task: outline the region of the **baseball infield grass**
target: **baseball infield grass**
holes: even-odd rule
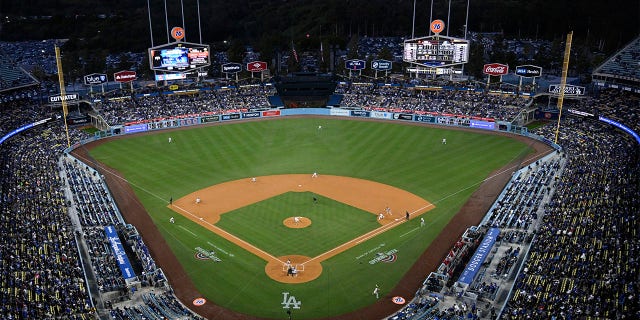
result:
[[[293,309],[295,319],[307,319],[332,316],[360,309],[377,301],[371,293],[376,284],[381,288],[381,299],[390,291],[480,184],[491,172],[533,151],[526,144],[501,136],[397,123],[319,118],[284,118],[265,121],[236,122],[176,131],[160,131],[154,134],[139,135],[102,144],[90,152],[94,158],[118,170],[128,181],[200,292],[208,301],[239,312],[265,318],[286,318],[282,292],[287,292],[301,302],[300,309]],[[265,261],[166,208],[169,197],[176,199],[213,184],[258,176],[314,172],[359,178],[387,184],[414,193],[437,206],[425,214],[426,226],[420,228],[418,219],[402,224],[323,262],[321,276],[313,281],[300,284],[285,284],[270,279],[265,273]],[[314,208],[313,193],[293,193],[285,194],[224,214],[217,226],[276,256],[291,254],[314,256],[378,227],[373,215],[321,196]],[[282,219],[296,215],[311,217],[313,224],[308,228],[292,229],[282,226]],[[195,259],[196,247],[215,252],[221,262]],[[374,261],[376,253],[396,251],[397,259],[391,263]],[[175,224],[168,223],[171,216],[175,216]]]

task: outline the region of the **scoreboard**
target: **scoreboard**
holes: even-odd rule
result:
[[[440,67],[467,63],[469,55],[469,41],[464,39],[454,38],[442,36],[431,36],[427,37],[404,40],[403,61],[429,67]]]
[[[158,71],[182,72],[199,68],[205,67],[210,65],[210,51],[208,45],[183,42],[177,42],[149,48],[149,57],[150,69]]]

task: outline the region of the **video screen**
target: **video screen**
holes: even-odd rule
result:
[[[189,58],[188,53],[189,49],[182,47],[176,47],[176,48],[156,50],[151,50],[152,60],[154,68],[165,68],[169,69],[176,68],[185,68],[189,66]]]

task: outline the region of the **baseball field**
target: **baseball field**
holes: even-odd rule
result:
[[[184,304],[211,319],[288,318],[290,311],[293,319],[311,319],[353,315],[373,304],[392,304],[393,297],[404,292],[408,300],[420,285],[420,281],[402,282],[410,274],[424,279],[429,271],[414,263],[429,254],[435,261],[443,258],[440,252],[430,253],[427,249],[480,186],[502,172],[509,174],[517,168],[506,164],[519,164],[534,151],[531,143],[503,136],[444,128],[376,121],[358,121],[333,118],[306,117],[228,123],[177,130],[153,132],[104,141],[90,148],[90,155],[101,163],[112,192],[130,188],[136,196],[115,197],[124,216],[138,228]],[[146,214],[132,213],[136,204],[142,205]],[[380,288],[378,300],[373,293],[376,284]],[[290,266],[297,268],[291,275]]]

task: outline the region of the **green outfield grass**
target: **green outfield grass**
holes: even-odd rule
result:
[[[93,157],[119,170],[132,185],[137,195],[206,300],[240,312],[266,318],[285,318],[282,292],[288,292],[302,302],[302,308],[294,311],[296,320],[331,316],[357,310],[376,301],[371,292],[377,283],[383,296],[388,293],[488,175],[508,162],[532,152],[531,147],[507,137],[397,123],[319,118],[283,118],[278,120],[241,122],[175,131],[160,131],[155,134],[134,136],[106,143],[90,151]],[[265,261],[167,209],[167,199],[176,199],[213,184],[256,176],[296,173],[314,173],[340,175],[371,180],[408,190],[437,206],[425,215],[427,226],[420,229],[418,220],[403,224],[323,262],[323,273],[317,280],[302,284],[284,284],[272,280],[264,273]],[[288,193],[223,215],[217,225],[275,255],[297,254],[313,256],[378,226],[371,215],[322,197],[318,207],[302,214],[293,214],[286,209],[311,207],[311,193]],[[313,227],[301,229],[280,228],[283,218],[292,215],[313,216]],[[393,263],[369,263],[376,253],[397,250],[398,259]],[[215,252],[222,262],[203,261],[194,258],[196,246]],[[170,216],[175,216],[176,224],[167,222]],[[296,243],[296,252],[291,252],[291,243]],[[442,137],[447,139],[447,145],[441,144]]]

